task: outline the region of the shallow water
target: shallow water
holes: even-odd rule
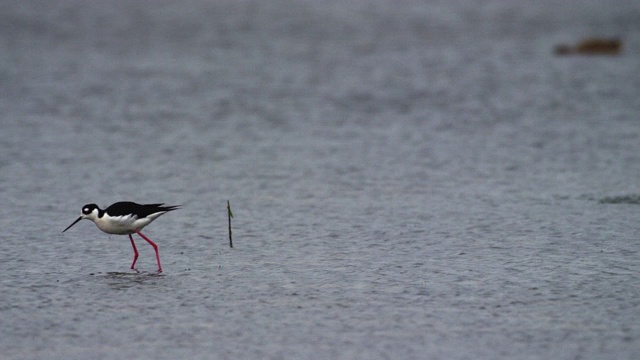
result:
[[[610,8],[605,1],[560,2],[464,1],[228,1],[210,2],[6,2],[0,20],[0,104],[2,111],[0,138],[0,226],[0,347],[4,359],[240,358],[431,359],[636,358],[640,350],[638,266],[639,128],[638,4],[625,0]],[[87,220],[62,233],[88,202],[105,206],[120,200],[185,205],[145,228],[144,233],[159,245],[164,272],[157,275],[153,249],[139,238],[138,273],[128,270],[133,254],[127,237],[103,234]],[[592,35],[623,36],[625,48],[620,57],[553,57],[553,45]],[[234,249],[228,248],[226,200],[233,206]]]

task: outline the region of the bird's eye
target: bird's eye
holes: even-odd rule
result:
[[[83,213],[86,214],[90,213],[90,209],[88,207],[84,207],[86,208],[83,208]]]

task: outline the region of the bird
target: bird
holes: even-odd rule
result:
[[[99,229],[108,234],[125,235],[129,236],[134,253],[133,263],[130,268],[135,270],[134,266],[138,258],[138,252],[132,236],[132,234],[136,233],[149,243],[154,248],[158,267],[158,273],[162,273],[162,268],[157,245],[151,240],[141,233],[141,230],[163,214],[180,208],[182,205],[164,206],[164,203],[148,204],[140,204],[128,201],[122,201],[113,204],[103,210],[93,203],[84,205],[82,208],[80,217],[77,219],[62,232],[64,233],[81,220],[86,219],[93,221]]]

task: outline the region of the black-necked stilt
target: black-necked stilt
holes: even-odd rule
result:
[[[130,269],[133,269],[138,257],[138,252],[131,234],[136,233],[149,243],[154,248],[158,265],[158,273],[162,271],[157,245],[152,241],[140,232],[140,230],[165,213],[179,208],[180,205],[176,206],[162,206],[165,204],[139,204],[132,202],[117,202],[108,207],[104,210],[100,209],[96,204],[88,204],[83,206],[80,217],[64,230],[64,232],[83,219],[88,219],[94,222],[99,229],[106,233],[121,235],[129,235],[130,240],[134,251],[134,258]]]

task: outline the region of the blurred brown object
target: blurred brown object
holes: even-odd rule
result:
[[[573,54],[590,55],[616,55],[622,50],[622,41],[617,38],[589,38],[583,40],[574,46],[563,44],[556,45],[553,52],[557,55],[569,55]]]

